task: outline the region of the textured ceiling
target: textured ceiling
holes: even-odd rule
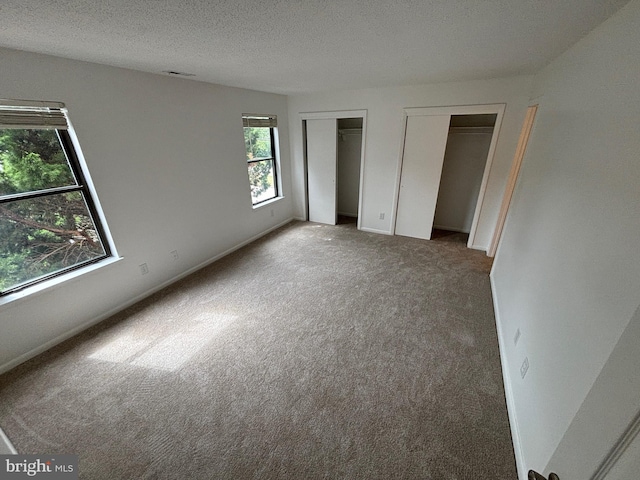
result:
[[[406,85],[490,78],[533,73],[558,55],[629,1],[627,0],[207,0],[0,0],[0,46],[158,73],[169,70],[193,73],[196,80],[286,94],[339,89]]]

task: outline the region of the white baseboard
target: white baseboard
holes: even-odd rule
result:
[[[492,295],[499,347],[502,373],[509,421],[516,463],[516,466],[519,480],[527,480],[528,476],[525,464],[515,408],[515,403],[512,386],[509,374],[509,367],[505,352],[505,339],[498,306],[496,290],[493,275],[493,271],[489,276]]]
[[[387,235],[393,235],[393,233],[387,230],[383,230],[375,229],[367,227],[363,227],[359,229],[364,232],[373,233]]]
[[[483,246],[473,244],[471,245],[467,245],[468,248],[481,251],[487,252],[487,248]]]
[[[3,455],[16,454],[18,453],[2,429],[0,427],[0,454]]]
[[[100,322],[131,306],[149,296],[201,269],[243,247],[277,229],[291,222],[294,218],[290,218],[242,242],[207,260],[154,287],[108,311],[80,325],[9,361],[0,366],[0,374],[4,373],[70,338]]]

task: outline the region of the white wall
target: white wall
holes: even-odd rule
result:
[[[61,101],[66,104],[118,251],[123,260],[38,294],[0,305],[0,369],[5,369],[44,345],[104,316],[176,277],[292,217],[288,126],[286,97],[282,96],[220,86],[10,50],[0,49],[0,98]],[[284,198],[258,209],[252,209],[245,158],[241,114],[254,112],[278,114]],[[137,266],[145,261],[151,273],[142,277]],[[168,252],[178,249],[179,261],[173,262]]]
[[[533,97],[540,105],[492,274],[505,374],[512,395],[511,420],[520,444],[521,479],[525,468],[545,469],[640,303],[640,258],[637,240],[640,236],[640,136],[637,129],[640,122],[640,0],[634,0],[536,75]],[[635,358],[619,375],[634,380],[639,376],[640,353],[636,347]],[[520,377],[519,367],[526,356],[531,366],[524,380]],[[578,462],[588,460],[586,452],[574,450]],[[610,427],[605,422],[592,435],[602,435]],[[513,339],[518,328],[522,335],[516,346]],[[630,388],[635,382],[621,382],[620,388]],[[627,392],[612,392],[610,397],[625,396]],[[582,475],[566,472],[572,478],[590,478]]]
[[[361,155],[362,133],[358,133],[355,129],[350,129],[343,135],[339,135],[338,140],[338,155],[337,190],[337,212],[341,214],[356,217],[358,214],[359,190]],[[338,121],[338,128],[340,128],[340,121]]]
[[[449,132],[440,182],[434,220],[434,227],[454,231],[469,233],[472,225],[475,210],[492,137],[492,132],[482,133],[473,128],[468,130],[454,129]]]
[[[391,222],[395,201],[402,137],[403,108],[418,107],[507,103],[504,118],[477,232],[476,243],[478,248],[486,249],[491,239],[514,152],[527,105],[529,88],[532,78],[524,76],[505,79],[443,84],[319,93],[289,97],[289,112],[295,216],[304,217],[304,166],[300,113],[307,112],[367,109],[363,198],[362,210],[359,214],[363,229],[383,233],[393,233]],[[384,219],[378,218],[384,212]]]

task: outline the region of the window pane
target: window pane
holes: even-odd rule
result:
[[[271,129],[267,127],[244,127],[244,134],[247,157],[247,160],[254,160],[264,158],[273,158],[271,138]]]
[[[248,170],[251,188],[251,192],[253,204],[261,202],[276,197],[276,190],[274,172],[274,160],[265,160],[248,164]]]
[[[0,195],[20,193],[76,184],[74,177],[55,130],[13,129],[0,129]]]
[[[81,192],[70,192],[0,204],[0,291],[4,291],[33,280],[103,256],[105,252],[84,200]]]

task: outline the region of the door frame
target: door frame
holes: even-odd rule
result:
[[[511,168],[503,197],[500,211],[492,239],[487,252],[488,257],[494,257],[496,253],[502,234],[504,226],[518,177],[522,162],[524,158],[528,144],[533,128],[536,115],[538,108],[538,103],[528,107]]]
[[[480,216],[483,207],[489,177],[495,154],[497,143],[506,106],[505,102],[497,104],[464,105],[425,107],[407,107],[403,109],[403,116],[400,149],[396,172],[396,179],[391,222],[393,226],[393,232],[395,236],[397,213],[405,139],[408,117],[413,116],[453,115],[496,114],[496,119],[479,192],[468,240],[467,247],[486,251],[485,247],[474,245]]]
[[[327,111],[313,112],[301,112],[299,115],[302,129],[303,159],[304,193],[305,191],[305,221],[309,220],[308,170],[306,146],[306,131],[305,124],[306,120],[321,119],[334,119],[336,120],[346,118],[363,118],[362,131],[361,158],[360,163],[359,193],[358,207],[357,230],[361,229],[364,180],[365,154],[367,119],[367,108],[360,110]],[[336,159],[336,167],[337,165],[337,157]]]

